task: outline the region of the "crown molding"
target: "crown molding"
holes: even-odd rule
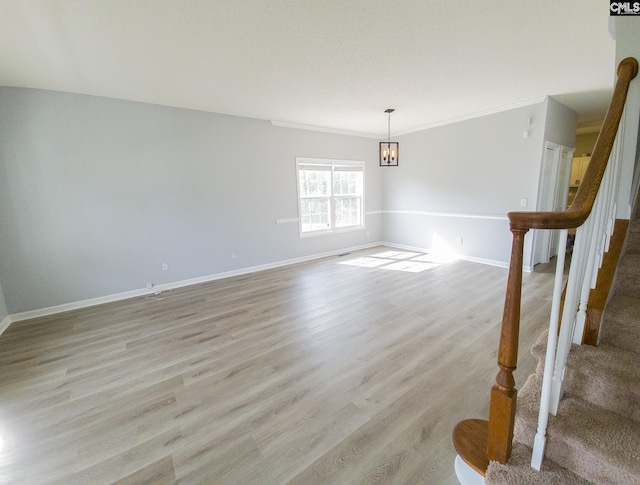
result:
[[[489,109],[439,121],[402,131],[391,133],[391,137],[400,136],[451,124],[482,117],[502,112],[537,104],[544,102],[548,96],[543,96],[520,102]],[[384,135],[369,133],[359,132],[309,125],[270,120],[270,123],[274,126],[337,134],[343,135],[369,138],[379,140],[385,140]]]
[[[541,103],[547,99],[547,96],[543,96],[520,102],[502,106],[468,114],[457,117],[439,121],[411,129],[395,133],[392,133],[392,136],[399,136],[409,134],[434,128],[490,115],[519,108]]]
[[[274,126],[313,131],[320,132],[343,135],[350,136],[370,138],[378,140],[381,139],[380,135],[369,133],[358,132],[317,126],[293,123],[285,122],[274,120],[270,120],[270,123]]]

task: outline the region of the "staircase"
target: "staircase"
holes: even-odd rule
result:
[[[627,250],[618,267],[616,287],[605,313],[602,329],[602,337],[598,347],[573,345],[569,355],[564,394],[557,415],[549,418],[545,456],[541,472],[530,467],[532,450],[540,405],[542,375],[547,343],[547,332],[543,333],[530,352],[538,359],[538,370],[529,377],[518,395],[513,451],[508,464],[502,465],[495,461],[490,462],[484,482],[489,485],[524,484],[640,484],[640,218],[636,217],[631,223],[627,239]]]
[[[566,211],[546,212],[509,212],[508,217],[513,241],[498,352],[498,372],[490,392],[489,419],[466,419],[455,425],[452,438],[457,454],[455,466],[460,483],[517,484],[583,484],[640,484],[640,219],[636,217],[627,231],[629,221],[615,218],[628,207],[633,189],[620,182],[622,177],[632,177],[640,171],[636,158],[625,151],[624,136],[617,136],[630,85],[638,73],[638,62],[633,58],[625,58],[619,63],[613,96],[581,185],[571,205]],[[531,230],[558,230],[558,255],[548,332],[542,335],[531,351],[538,360],[537,369],[519,392],[513,375],[517,365],[525,235]],[[565,243],[571,229],[575,229],[575,241],[567,280],[564,284]],[[627,252],[617,265],[626,233]],[[610,285],[617,267],[617,283],[612,292]],[[612,297],[602,319],[602,312],[610,292]],[[600,343],[597,347],[572,343]]]

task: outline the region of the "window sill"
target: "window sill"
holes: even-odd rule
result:
[[[326,236],[340,234],[350,232],[366,230],[364,226],[350,226],[350,227],[331,230],[321,230],[310,232],[300,233],[299,235],[300,239],[313,238],[313,237]]]

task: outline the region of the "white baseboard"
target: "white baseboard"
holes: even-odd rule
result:
[[[69,311],[98,305],[152,294],[159,290],[160,286],[157,286],[152,289],[140,289],[99,297],[73,302],[18,313],[10,315],[12,323],[35,318],[52,315]]]
[[[456,259],[457,259],[484,264],[494,266],[505,268],[509,268],[509,262],[506,262],[488,259],[456,254]],[[433,252],[431,249],[420,247],[406,245],[388,242],[382,242],[379,244],[400,249],[411,251],[430,253]]]
[[[7,315],[0,323],[0,335],[7,329],[12,322],[12,320],[11,316]]]
[[[509,262],[506,262],[481,258],[479,258],[468,256],[460,256],[460,259],[472,262],[474,262],[494,266],[509,269]]]
[[[385,243],[376,242],[363,245],[335,250],[327,252],[260,265],[194,278],[158,285],[150,289],[145,288],[84,300],[13,314],[5,318],[0,325],[0,333],[12,323],[74,310],[136,297],[151,295],[157,292],[213,281],[234,276],[242,275],[322,258],[378,246]],[[9,320],[4,328],[5,320]]]
[[[53,306],[14,314],[5,317],[0,324],[0,335],[12,323],[88,307],[143,296],[151,295],[157,292],[188,286],[275,268],[305,262],[354,251],[380,246],[385,246],[412,251],[423,252],[427,253],[432,252],[427,248],[418,247],[386,242],[376,242],[363,245],[340,249],[327,252],[260,265],[194,278],[158,285],[150,289],[145,288]],[[477,258],[459,255],[458,259],[506,268],[508,267],[508,263],[481,258]]]

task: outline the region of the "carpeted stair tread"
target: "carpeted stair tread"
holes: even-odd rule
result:
[[[549,416],[549,421],[545,456],[592,483],[605,484],[640,483],[640,423],[629,419],[580,399],[566,396],[561,400],[557,417]],[[541,375],[537,373],[531,375],[518,395],[516,422],[514,440],[532,447],[537,426],[541,381]]]
[[[626,244],[626,254],[640,254],[640,218],[636,218],[630,221],[629,226]],[[636,207],[636,212],[638,209]]]
[[[520,443],[514,443],[511,457],[507,465],[502,465],[494,461],[490,462],[489,466],[486,473],[485,482],[486,485],[512,485],[516,484],[539,485],[561,484],[564,485],[590,485],[590,482],[578,476],[548,459],[544,461],[540,471],[536,470],[530,467],[532,449]]]
[[[616,286],[615,290],[616,294],[636,297],[640,296],[640,254],[627,253],[620,260],[616,277]]]
[[[544,365],[544,361],[546,354],[546,350],[549,330],[547,329],[539,336],[537,340],[531,348],[530,352],[537,360],[538,358],[538,363]]]
[[[640,367],[640,355],[605,343],[597,347],[585,345],[573,345],[569,355],[567,369],[565,377],[565,395],[579,398],[633,420],[640,422],[640,375],[638,371]]]
[[[616,293],[609,302],[605,311],[604,320],[602,327],[602,333],[601,344],[607,344],[640,354],[640,298]]]
[[[570,395],[587,401],[633,420],[640,422],[640,375],[637,371],[640,367],[640,355],[635,353],[612,346],[605,342],[597,347],[586,345],[573,345],[568,358],[564,389],[565,395]],[[538,366],[537,373],[542,376],[546,351],[548,330],[542,333],[531,349],[531,354],[538,359]],[[615,399],[610,398],[615,395]]]
[[[637,233],[630,233],[626,248],[626,254],[640,254],[640,226],[639,224]]]

